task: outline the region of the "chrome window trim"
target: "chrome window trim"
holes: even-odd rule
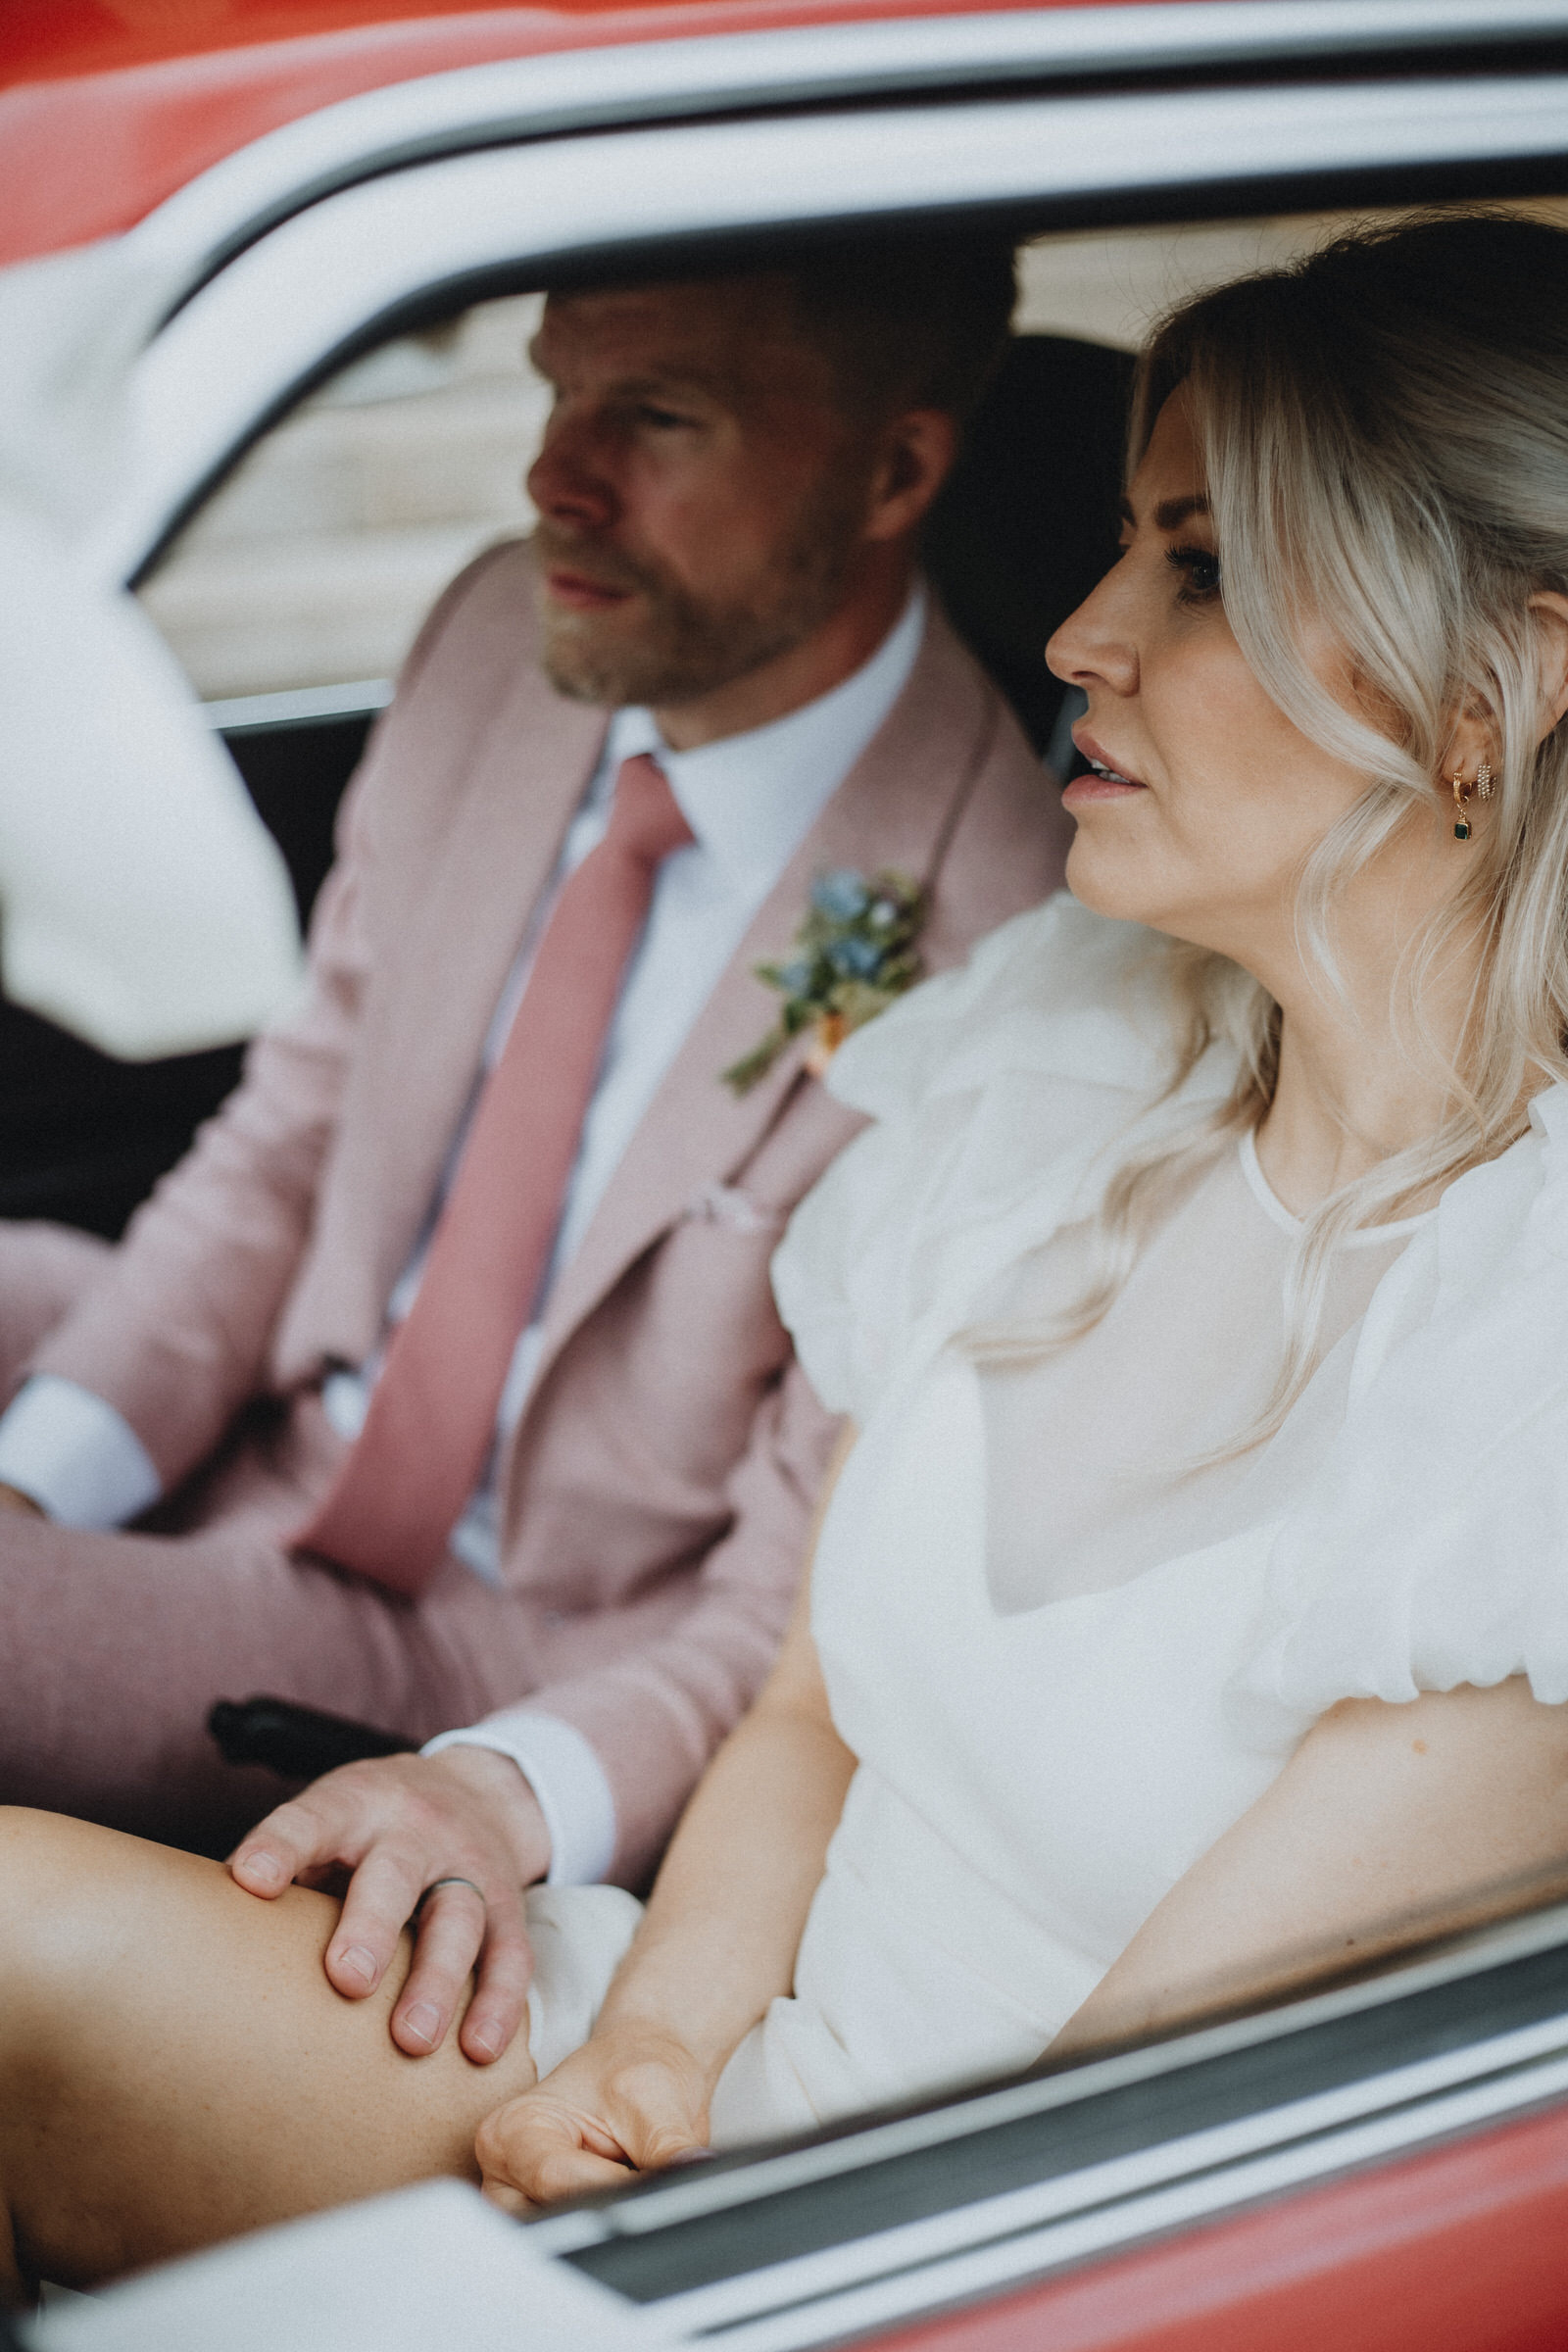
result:
[[[201,713],[212,731],[228,736],[244,736],[305,725],[373,716],[391,704],[395,683],[387,677],[326,685],[278,690],[205,702]]]
[[[1430,79],[1012,98],[634,129],[461,155],[352,187],[286,220],[228,266],[164,327],[137,366],[135,444],[122,494],[90,539],[86,560],[105,578],[134,575],[199,491],[298,390],[374,322],[420,293],[584,255],[697,237],[947,211],[1152,202],[1200,184],[1236,205],[1249,185],[1264,191],[1376,171],[1544,161],[1568,152],[1568,74],[1465,80]]]
[[[1512,2076],[1221,2166],[1070,2218],[931,2259],[921,2259],[915,2247],[901,2268],[860,2283],[823,2279],[813,2292],[794,2281],[788,2306],[722,2317],[711,2307],[706,2321],[680,2297],[648,2307],[698,2341],[723,2347],[725,2352],[807,2352],[939,2310],[977,2301],[1047,2278],[1087,2261],[1133,2250],[1158,2236],[1211,2223],[1257,2204],[1519,2116],[1568,2095],[1568,2053]],[[760,2300],[771,2282],[755,2273],[749,2281]]]
[[[596,47],[484,65],[413,79],[344,101],[281,127],[208,171],[155,211],[137,232],[150,261],[170,273],[176,299],[281,219],[356,181],[444,153],[610,126],[757,108],[823,104],[1016,79],[1060,80],[1247,67],[1263,74],[1330,57],[1350,61],[1395,51],[1416,60],[1435,47],[1474,47],[1494,57],[1509,45],[1568,31],[1568,0],[1164,0],[1161,5],[1133,4],[900,20]]]

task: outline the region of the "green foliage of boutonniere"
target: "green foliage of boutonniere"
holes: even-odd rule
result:
[[[851,868],[821,874],[811,889],[808,909],[786,959],[756,965],[756,975],[785,999],[780,1017],[756,1048],[721,1074],[736,1095],[744,1094],[765,1074],[792,1039],[808,1028],[816,1031],[806,1063],[819,1077],[844,1038],[879,1013],[922,977],[922,962],[914,948],[926,915],[926,896],[920,885],[894,871],[881,871],[868,880]]]

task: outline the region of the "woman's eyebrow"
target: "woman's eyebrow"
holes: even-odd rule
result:
[[[1171,499],[1159,503],[1153,511],[1153,523],[1158,530],[1167,533],[1175,531],[1186,521],[1196,516],[1207,516],[1212,513],[1207,495],[1194,494],[1189,496]],[[1119,515],[1122,522],[1133,528],[1137,527],[1137,515],[1129,499],[1123,497],[1119,503]]]
[[[1204,495],[1197,494],[1163,501],[1154,510],[1154,523],[1161,532],[1172,532],[1194,516],[1208,516],[1211,511],[1209,499]]]

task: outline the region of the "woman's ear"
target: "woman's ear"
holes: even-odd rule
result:
[[[1541,591],[1527,601],[1535,647],[1539,697],[1536,737],[1538,744],[1550,734],[1568,710],[1568,597],[1555,591]],[[1483,760],[1496,761],[1498,747],[1491,714],[1481,708],[1468,708],[1457,719],[1445,757],[1444,775],[1473,775]]]
[[[1543,591],[1528,600],[1537,643],[1541,700],[1538,727],[1538,743],[1550,733],[1568,710],[1568,597],[1554,591]]]
[[[1449,779],[1456,773],[1467,780],[1475,776],[1484,761],[1495,764],[1498,757],[1498,742],[1491,714],[1482,709],[1470,707],[1461,713],[1454,725],[1442,764],[1442,772],[1434,781],[1441,798],[1449,792]]]

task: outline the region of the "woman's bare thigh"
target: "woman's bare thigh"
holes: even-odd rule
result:
[[[471,2140],[481,2117],[535,2079],[523,2036],[491,2068],[473,2067],[456,2048],[456,2026],[438,2054],[412,2060],[392,2044],[387,2021],[407,1968],[408,1944],[375,1995],[352,2004],[332,1990],[320,1962],[338,1908],[330,1897],[296,1887],[270,1904],[240,1891],[220,1865],[60,1816],[0,1810],[0,2174],[24,2270],[80,2284],[237,2232],[443,2172],[476,2179]]]

